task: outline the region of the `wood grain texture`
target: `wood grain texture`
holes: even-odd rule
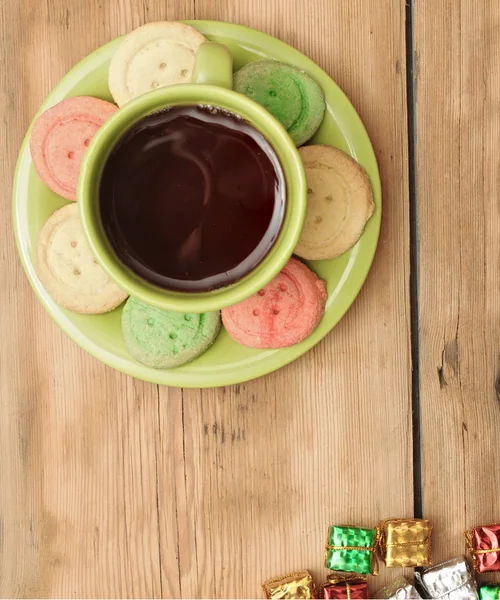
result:
[[[365,0],[273,0],[140,0],[14,0],[0,2],[0,56],[7,68],[0,70],[0,102],[4,147],[0,164],[2,218],[0,353],[0,595],[4,597],[259,597],[264,578],[308,567],[320,582],[323,576],[323,545],[328,524],[347,522],[373,527],[379,518],[413,513],[411,446],[409,261],[404,2],[380,0],[367,12]],[[193,17],[231,21],[262,29],[296,46],[320,64],[344,89],[359,112],[373,141],[381,171],[385,207],[380,245],[370,277],[351,310],[330,335],[310,353],[279,372],[243,385],[204,391],[160,388],[133,380],[97,363],[60,332],[36,301],[17,260],[10,223],[10,191],[16,155],[30,119],[49,90],[74,63],[102,43],[147,21]],[[380,576],[375,588],[396,572]]]
[[[498,145],[500,134],[500,4],[496,1],[475,2],[463,0],[415,0],[415,43],[418,68],[417,83],[417,179],[419,224],[420,338],[421,392],[423,444],[424,504],[425,515],[435,523],[435,556],[438,561],[464,551],[462,532],[472,526],[500,521],[500,463],[496,460],[500,419],[500,167]]]

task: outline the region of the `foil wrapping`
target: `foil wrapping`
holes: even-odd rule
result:
[[[308,571],[303,571],[265,581],[262,586],[268,599],[281,599],[285,600],[300,599],[313,599],[317,597],[315,586],[312,577]]]
[[[467,545],[473,560],[474,569],[479,573],[500,571],[500,524],[492,524],[494,525],[480,526],[476,527],[465,533]]]
[[[376,556],[376,552],[378,544],[378,529],[366,529],[350,526],[331,526],[328,535],[325,552],[325,566],[332,571],[337,571],[364,574],[370,574],[374,575],[378,574],[378,568]]]
[[[423,574],[416,573],[415,578],[419,581],[429,597],[433,599],[454,600],[478,600],[478,593],[477,584],[464,557],[458,557],[435,566],[423,572]]]
[[[376,595],[376,598],[384,600],[404,600],[421,599],[421,596],[413,585],[403,577],[398,577],[385,587],[380,590]]]
[[[391,519],[383,522],[379,525],[380,533],[380,549],[381,555],[387,567],[426,567],[432,565],[431,554],[431,532],[432,528],[428,521],[423,519]]]

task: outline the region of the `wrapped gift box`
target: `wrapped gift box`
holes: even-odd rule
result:
[[[431,541],[430,537],[432,528],[427,520],[421,519],[391,519],[383,522],[379,525],[380,535],[380,549],[381,555],[387,567],[426,567],[431,565]]]
[[[480,600],[500,600],[500,584],[482,584],[479,589],[479,596]]]
[[[383,600],[417,600],[422,598],[414,586],[407,580],[403,577],[399,577],[394,580],[388,585],[382,589],[376,594],[376,598]]]
[[[361,574],[378,574],[378,570],[377,561],[375,553],[378,545],[378,529],[366,529],[350,526],[331,526],[328,535],[325,552],[325,566],[332,571],[353,572]]]
[[[500,570],[500,524],[492,524],[494,525],[480,526],[476,527],[465,533],[467,545],[473,560],[474,569],[480,573]]]
[[[311,574],[307,571],[303,571],[280,577],[275,578],[267,581],[262,586],[268,599],[281,599],[285,600],[300,599],[312,599],[317,598],[316,589]]]
[[[478,600],[478,595],[477,584],[464,557],[458,557],[433,567],[424,571],[422,575],[415,573],[415,578],[419,581],[429,597],[433,599],[450,600]]]
[[[366,600],[369,598],[367,581],[366,577],[355,575],[343,575],[334,573],[327,577],[328,581],[321,586],[319,598],[326,600]]]

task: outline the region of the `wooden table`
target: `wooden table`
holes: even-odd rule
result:
[[[307,567],[321,581],[323,546],[328,524],[349,522],[372,527],[381,517],[424,515],[434,523],[434,558],[440,561],[462,552],[465,527],[500,520],[498,440],[500,413],[500,3],[493,0],[389,0],[0,0],[0,114],[2,118],[0,320],[0,594],[4,597],[261,597],[260,585],[264,578]],[[115,372],[83,352],[59,330],[37,302],[18,261],[11,228],[10,195],[16,155],[31,118],[50,89],[73,64],[101,44],[147,21],[185,18],[218,19],[249,25],[277,36],[309,55],[339,83],[360,113],[376,150],[383,183],[384,214],[379,249],[367,283],[347,316],[319,346],[286,369],[251,383],[213,390],[177,390],[146,384]],[[383,570],[372,591],[399,572]]]

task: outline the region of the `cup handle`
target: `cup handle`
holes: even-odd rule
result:
[[[232,83],[233,79],[232,72],[232,55],[229,49],[224,45],[213,42],[205,42],[199,46],[192,75],[192,83],[196,83],[212,85],[228,89],[232,89]]]

